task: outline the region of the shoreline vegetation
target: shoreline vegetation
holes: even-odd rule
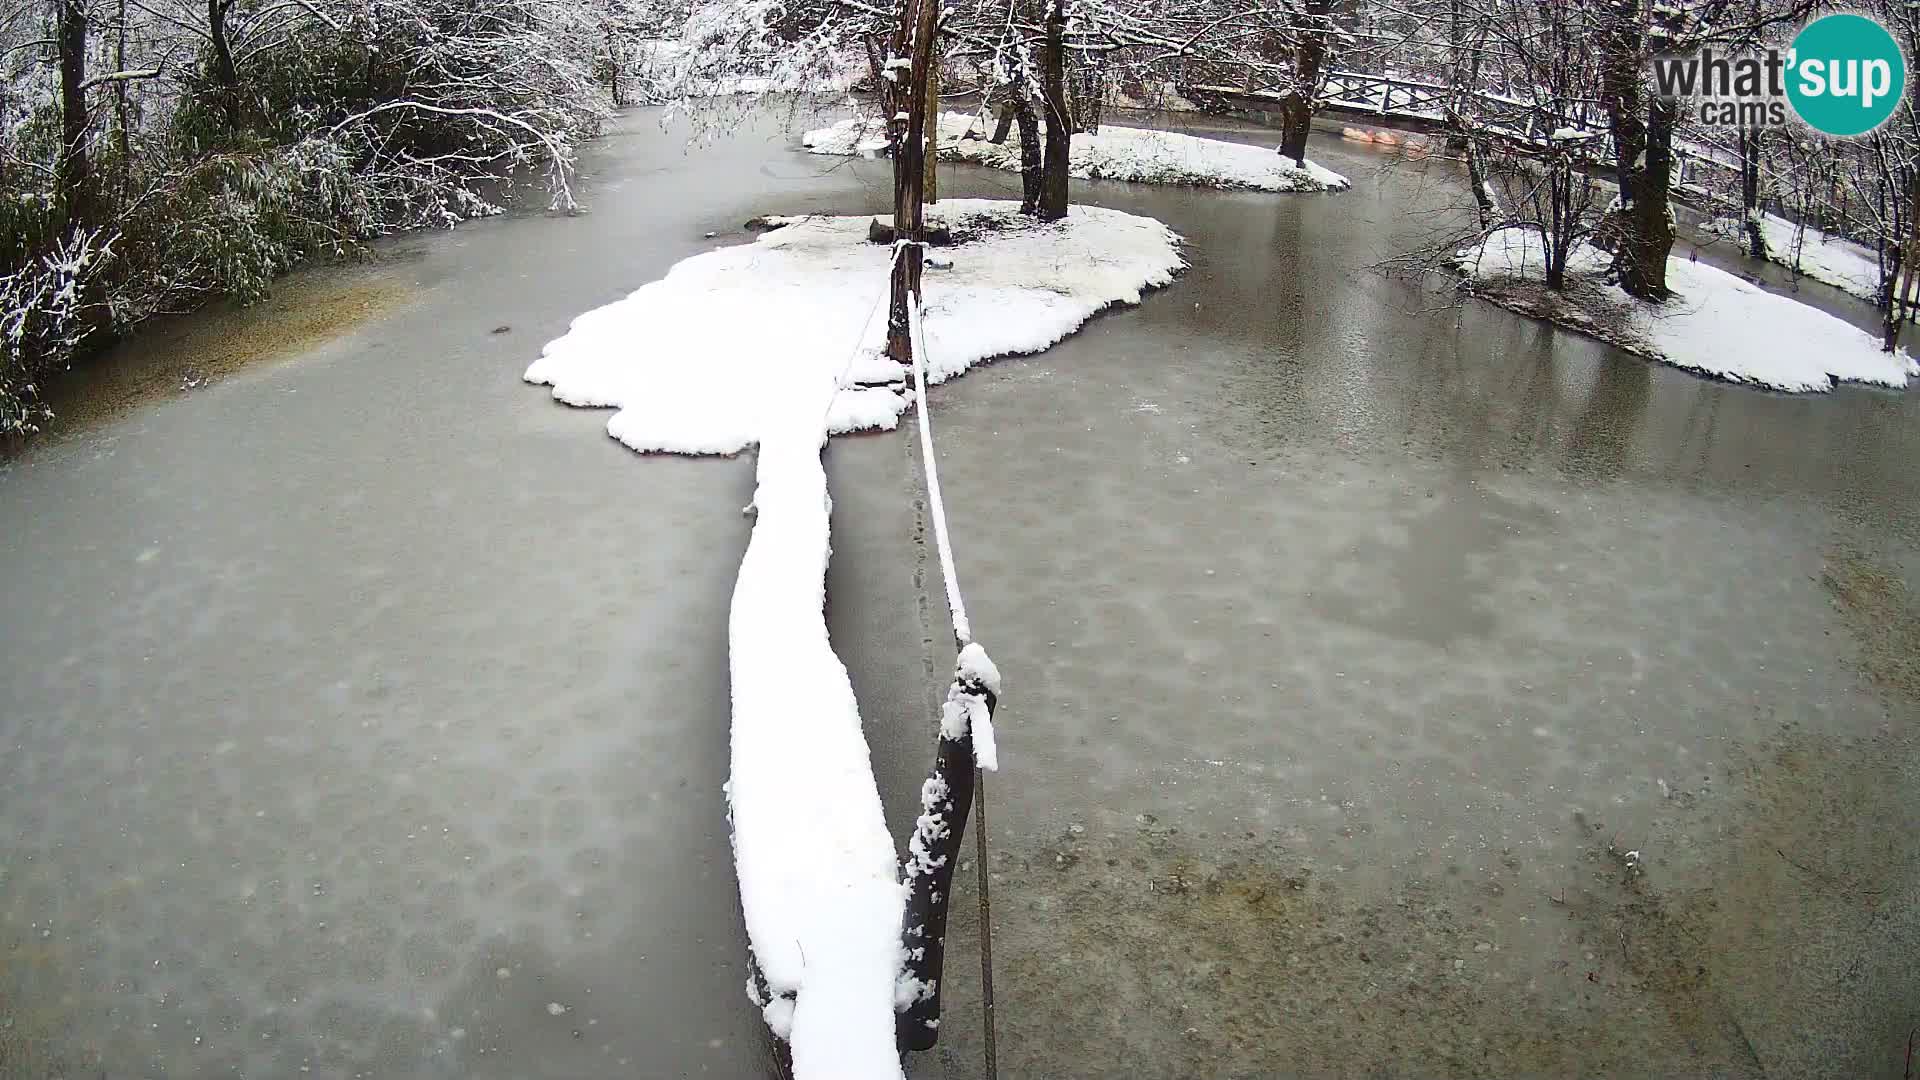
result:
[[[800,6],[775,19],[763,0],[703,0],[691,7],[620,0],[305,0],[286,5],[239,0],[55,0],[0,20],[0,441],[31,437],[53,419],[52,383],[157,317],[263,300],[289,271],[363,251],[373,238],[495,214],[539,189],[551,212],[575,212],[575,154],[625,105],[662,104],[706,135],[786,95],[846,101],[854,118],[800,135],[803,150],[846,156],[910,150],[897,126],[902,57],[879,48],[894,15],[874,7]],[[1345,191],[1350,182],[1304,156],[1314,122],[1413,154],[1411,137],[1340,126],[1356,109],[1426,125],[1420,157],[1443,145],[1462,165],[1448,235],[1424,250],[1428,268],[1446,267],[1453,252],[1506,227],[1537,227],[1545,238],[1541,278],[1548,293],[1568,285],[1570,255],[1589,245],[1612,253],[1606,278],[1634,303],[1590,305],[1577,296],[1506,304],[1684,367],[1729,377],[1721,366],[1645,346],[1644,324],[1667,315],[1675,197],[1705,197],[1710,218],[1751,257],[1784,264],[1881,309],[1881,348],[1892,358],[1920,300],[1902,257],[1916,229],[1912,110],[1865,142],[1788,150],[1743,137],[1738,148],[1667,113],[1628,77],[1655,40],[1639,25],[1581,27],[1499,0],[1468,22],[1410,16],[1409,34],[1444,33],[1408,62],[1434,69],[1414,77],[1374,72],[1368,49],[1343,38],[1342,14],[1318,1],[1264,65],[1304,75],[1208,97],[1222,70],[1251,62],[1240,39],[1192,13],[1165,14],[1171,32],[1100,38],[1097,64],[1084,55],[1101,34],[1058,5],[1029,26],[988,8],[958,13],[938,32],[971,45],[941,61],[922,158],[966,161],[1021,173],[1024,208],[1048,221],[1066,216],[1069,176],[1254,191]],[[1228,100],[1260,103],[1256,116],[1280,134],[1276,149],[1100,120],[1103,108],[1170,106],[1236,116]],[[1675,19],[1658,40],[1766,39],[1774,25]],[[1433,60],[1469,39],[1475,62],[1457,70]],[[1879,13],[1920,42],[1909,8]],[[941,95],[978,103],[977,113],[937,112]],[[1499,87],[1558,87],[1537,101]],[[1154,52],[1173,38],[1187,41],[1172,60]],[[1760,381],[1776,388],[1814,389],[1812,381]],[[1769,211],[1791,204],[1804,229]],[[1890,168],[1866,168],[1865,152],[1880,153]],[[1595,332],[1594,315],[1619,325]]]
[[[58,436],[84,431],[127,415],[144,404],[202,390],[240,372],[277,363],[350,334],[370,322],[405,307],[417,297],[417,290],[394,269],[411,261],[405,253],[390,254],[374,250],[361,255],[299,266],[278,280],[270,294],[251,304],[221,297],[196,310],[156,318],[44,381],[43,398],[51,417],[41,425],[41,435]],[[0,461],[32,445],[32,437],[0,437]]]
[[[601,67],[606,23],[593,0],[503,0],[480,9],[452,0],[314,0],[285,5],[59,0],[42,25],[30,17],[0,23],[0,294],[0,436],[30,436],[50,420],[47,381],[158,316],[197,310],[216,300],[259,302],[290,269],[363,250],[372,238],[494,214],[524,187],[543,186],[552,209],[573,210],[572,163],[578,145],[598,133],[616,104]]]

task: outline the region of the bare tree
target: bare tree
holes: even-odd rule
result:
[[[1645,73],[1649,57],[1672,49],[1676,14],[1665,4],[1651,1],[1644,9],[1640,0],[1606,0],[1596,13],[1601,54],[1601,98],[1606,109],[1614,148],[1616,178],[1619,186],[1618,227],[1612,235],[1616,253],[1615,268],[1621,287],[1633,296],[1654,301],[1667,297],[1666,263],[1675,235],[1669,200],[1673,158],[1672,139],[1679,115],[1676,101],[1647,92]]]
[[[1068,210],[1071,137],[1073,126],[1065,91],[1066,45],[1066,0],[1046,0],[1043,97],[1045,120],[1045,141],[1039,215],[1043,220],[1056,220],[1066,217]]]
[[[1299,167],[1305,168],[1306,145],[1314,113],[1313,102],[1320,84],[1322,70],[1326,60],[1330,23],[1331,0],[1305,0],[1294,47],[1296,58],[1288,89],[1282,101],[1283,125],[1279,153],[1293,159]]]
[[[94,220],[93,192],[94,182],[91,164],[87,69],[90,23],[85,0],[56,0],[61,142],[57,170],[57,194],[64,210],[69,238]]]

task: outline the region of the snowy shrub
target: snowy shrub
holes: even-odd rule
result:
[[[40,387],[46,377],[63,365],[90,333],[88,301],[112,256],[111,247],[96,230],[81,230],[56,242],[48,253],[0,276],[0,437],[33,434],[50,415],[42,402]]]
[[[554,207],[571,210],[573,154],[608,116],[607,87],[628,61],[618,34],[635,34],[650,16],[616,0],[306,0],[291,4],[154,0],[110,12],[104,3],[76,0],[0,21],[0,366],[0,434],[28,433],[47,417],[38,392],[44,375],[156,314],[188,310],[214,297],[259,300],[278,276],[312,256],[338,254],[373,236],[498,212],[502,197],[520,187],[544,186]],[[78,67],[80,88],[70,101],[60,74]]]

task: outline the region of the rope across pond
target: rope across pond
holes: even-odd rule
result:
[[[906,962],[897,996],[897,1039],[902,1052],[930,1049],[937,1041],[941,1010],[946,920],[954,870],[970,809],[975,817],[976,861],[980,916],[984,1054],[984,1075],[992,1080],[997,1073],[984,772],[998,769],[992,721],[1000,690],[1000,675],[984,649],[974,641],[958,580],[938,474],[927,395],[927,354],[920,297],[917,291],[909,295],[908,314],[920,445],[929,507],[957,654],[955,670],[944,701],[934,771],[922,786],[922,808],[910,842],[905,874],[908,891],[903,929]],[[896,244],[895,258],[919,259],[920,244],[904,241]]]

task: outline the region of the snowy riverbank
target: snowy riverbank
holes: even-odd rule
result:
[[[1650,359],[1730,381],[1790,392],[1825,392],[1841,380],[1901,388],[1920,375],[1920,367],[1904,350],[1890,355],[1880,350],[1878,338],[1825,312],[1771,292],[1717,268],[1677,258],[1669,259],[1667,281],[1675,296],[1657,306],[1638,301],[1601,280],[1611,256],[1584,244],[1569,259],[1567,292],[1558,295],[1544,288],[1544,257],[1538,231],[1508,227],[1456,254],[1456,263],[1475,292],[1511,308],[1573,328]]]
[[[758,448],[754,530],[734,589],[729,625],[732,725],[729,805],[744,921],[764,988],[752,988],[771,1030],[790,1041],[797,1077],[899,1078],[894,1022],[903,908],[893,840],[886,830],[856,700],[822,618],[831,504],[819,452],[830,432],[892,427],[909,402],[902,369],[883,355],[890,246],[867,241],[869,216],[772,218],[775,228],[755,241],[693,256],[623,300],[580,316],[524,375],[573,405],[617,407],[607,431],[634,449],[699,454]],[[926,270],[923,331],[936,383],[990,357],[1043,350],[1113,303],[1138,303],[1144,289],[1167,284],[1183,265],[1176,236],[1156,220],[1080,205],[1058,224],[1036,222],[1005,201],[953,200],[929,208],[929,218],[961,240],[938,251],[951,268]]]
[[[1776,215],[1761,213],[1759,219],[1768,259],[1817,281],[1837,287],[1855,296],[1872,301],[1879,293],[1880,270],[1874,251],[1861,244],[1808,226],[1804,228]],[[1707,224],[1705,231],[1737,241],[1745,248],[1745,222],[1738,218],[1719,218]]]
[[[1205,138],[1174,132],[1106,124],[1095,134],[1081,133],[1071,136],[1070,173],[1079,178],[1278,192],[1346,190],[1351,184],[1346,177],[1308,161],[1304,170],[1270,148]],[[1021,154],[1016,132],[1000,145],[988,142],[992,122],[971,114],[947,111],[940,118],[939,147],[940,157],[1018,172]],[[801,144],[812,154],[858,156],[878,152],[886,146],[884,124],[877,119],[852,119],[805,133]]]

